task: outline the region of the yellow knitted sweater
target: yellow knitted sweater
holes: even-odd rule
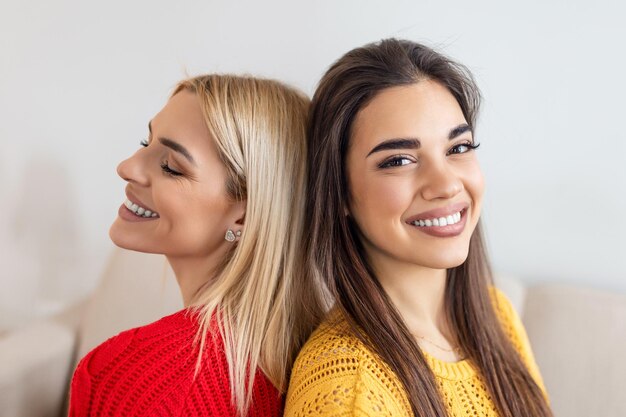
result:
[[[330,326],[326,321],[312,335],[299,354],[293,369],[286,402],[285,417],[317,416],[354,416],[365,417],[382,416],[409,417],[413,416],[405,391],[394,372],[376,355],[367,348],[342,325]],[[453,363],[443,361],[423,352],[436,378],[450,416],[498,416],[491,400],[482,377],[468,359]],[[526,364],[530,373],[547,397],[544,385],[534,359],[526,333],[519,317],[506,297],[501,291],[494,289],[491,293],[496,312],[505,332]]]

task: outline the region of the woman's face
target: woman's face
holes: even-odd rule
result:
[[[228,198],[226,190],[227,171],[218,154],[216,146],[209,134],[196,94],[183,90],[172,97],[165,106],[151,121],[149,138],[135,154],[118,165],[118,174],[127,182],[126,191],[127,200],[120,208],[109,234],[114,243],[121,247],[142,252],[165,254],[174,257],[205,257],[231,244],[224,239],[227,229],[240,230],[245,207],[243,202],[235,202]]]
[[[364,246],[374,266],[381,262],[395,264],[412,264],[435,269],[451,268],[462,264],[467,257],[470,239],[479,218],[484,187],[483,178],[475,152],[469,145],[474,144],[472,135],[459,105],[450,92],[437,82],[426,80],[411,85],[389,88],[381,92],[357,114],[353,124],[349,147],[346,158],[349,189],[348,212],[358,226]]]

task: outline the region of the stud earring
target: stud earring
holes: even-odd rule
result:
[[[230,229],[228,229],[225,235],[225,240],[229,242],[232,242],[236,240],[236,238],[241,236],[241,231],[239,230],[236,232],[234,232]]]

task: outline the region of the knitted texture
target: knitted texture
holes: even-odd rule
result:
[[[201,368],[194,379],[199,348],[193,342],[198,330],[197,316],[188,310],[183,310],[149,325],[120,333],[94,349],[81,360],[74,374],[71,386],[69,417],[103,416],[237,416],[236,410],[231,403],[231,391],[229,387],[228,368],[222,340],[215,328],[214,337],[208,336],[202,356]],[[248,416],[280,416],[282,412],[282,400],[280,394],[260,370],[256,372],[253,393],[253,402]]]
[[[293,367],[285,410],[285,417],[318,416],[346,416],[409,417],[413,415],[406,393],[395,373],[376,355],[349,332],[346,321],[331,326],[327,320],[314,332],[301,351]],[[442,361],[423,351],[426,360],[434,374],[450,416],[497,416],[497,412],[488,392],[484,380],[469,359],[453,363]],[[504,331],[527,366],[531,375],[547,397],[539,371],[534,359],[526,333],[519,317],[504,294],[495,288],[491,292],[493,304]]]

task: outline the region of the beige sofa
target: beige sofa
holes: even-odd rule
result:
[[[142,254],[116,249],[112,255],[100,285],[91,298],[57,316],[12,333],[0,339],[0,415],[6,417],[63,416],[68,384],[77,360],[98,344],[123,330],[151,322],[182,307],[175,280],[163,257]],[[621,359],[626,350],[626,296],[571,286],[557,285],[534,285],[525,287],[516,279],[499,277],[496,283],[509,297],[523,318],[555,412],[556,417],[600,416],[605,417],[626,417],[626,363]]]

